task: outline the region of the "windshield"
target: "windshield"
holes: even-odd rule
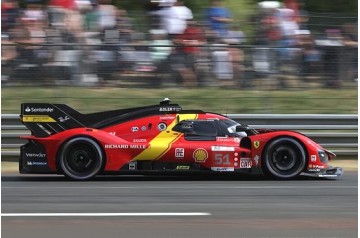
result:
[[[226,127],[228,132],[231,134],[241,136],[247,136],[242,132],[236,132],[236,127],[241,125],[241,124],[237,122],[230,119],[228,119],[223,121]]]
[[[246,137],[247,136],[257,134],[259,133],[254,129],[252,128],[237,122],[230,119],[227,119],[222,121],[222,125],[226,128],[228,134],[232,136]],[[241,126],[242,130],[237,132],[236,130],[238,126]],[[239,128],[238,129],[239,131]]]

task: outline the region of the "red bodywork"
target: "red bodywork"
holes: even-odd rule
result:
[[[123,173],[149,171],[199,171],[234,172],[260,174],[264,173],[262,163],[267,145],[276,138],[293,138],[303,146],[306,154],[306,166],[303,172],[317,174],[328,169],[327,161],[335,156],[307,137],[299,133],[291,131],[274,131],[258,130],[256,134],[244,135],[218,133],[221,129],[217,128],[218,135],[193,135],[189,133],[176,130],[175,126],[182,122],[190,122],[194,124],[201,122],[216,127],[223,122],[236,123],[225,116],[217,114],[198,111],[194,112],[182,112],[170,109],[164,111],[164,106],[157,106],[159,113],[150,113],[150,115],[136,116],[126,121],[116,122],[97,128],[87,127],[80,127],[72,128],[40,137],[35,135],[21,137],[30,141],[22,149],[20,164],[20,173],[61,173],[58,162],[61,149],[64,144],[72,138],[81,136],[90,138],[100,145],[105,156],[105,162],[102,173],[113,172]],[[324,151],[328,157],[325,162],[320,159],[319,151]],[[27,127],[37,118],[29,118],[30,122],[22,120]],[[30,108],[35,111],[35,106],[30,107],[25,105],[23,111]],[[37,152],[33,144],[40,148],[40,152]],[[54,116],[50,115],[51,120],[58,121]],[[29,116],[23,113],[22,118]],[[34,156],[38,153],[43,156]],[[40,119],[45,121],[50,119]],[[42,158],[44,162],[39,162]]]

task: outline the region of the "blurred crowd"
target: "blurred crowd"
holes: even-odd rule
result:
[[[147,16],[140,19],[148,25],[141,28],[135,23],[136,19],[124,9],[120,9],[111,4],[111,0],[50,0],[46,6],[35,0],[27,0],[26,8],[21,9],[15,0],[3,0],[2,5],[2,36],[2,82],[10,82],[19,79],[25,80],[46,79],[64,80],[80,83],[99,83],[114,80],[120,75],[148,77],[151,85],[157,86],[165,82],[189,86],[228,85],[246,87],[254,76],[269,78],[283,74],[287,70],[291,70],[304,79],[322,72],[328,86],[338,86],[340,73],[345,71],[352,80],[357,79],[357,27],[353,24],[347,24],[339,28],[324,29],[325,35],[319,38],[315,37],[308,25],[309,15],[298,0],[286,0],[282,3],[274,1],[260,2],[257,7],[257,13],[252,20],[256,30],[254,39],[245,36],[242,23],[235,19],[222,0],[211,0],[209,6],[205,7],[200,17],[195,17],[192,11],[180,0],[147,1]],[[285,87],[282,80],[278,82],[280,86]],[[340,69],[344,64],[347,70]]]

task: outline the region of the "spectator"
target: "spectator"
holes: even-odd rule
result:
[[[183,34],[185,30],[187,27],[187,21],[193,19],[193,15],[191,10],[187,7],[185,6],[181,0],[179,0],[172,6],[164,9],[161,14],[162,16],[162,28],[169,34],[172,39],[177,37],[179,35]]]
[[[159,85],[168,65],[169,61],[169,57],[171,53],[172,49],[172,41],[168,40],[166,32],[163,30],[152,30],[150,31],[151,35],[151,39],[152,38],[149,43],[149,48],[152,61],[156,68],[157,76],[155,79],[157,81],[153,84]]]
[[[297,33],[297,37],[298,45],[301,49],[300,54],[300,63],[299,67],[302,78],[307,78],[308,76],[312,76],[315,73],[319,71],[321,56],[320,51],[316,48],[315,43],[310,33],[310,31],[306,30],[299,30],[295,33]]]
[[[119,37],[120,43],[126,44],[126,43],[130,42],[131,34],[131,33],[134,32],[133,28],[132,19],[129,17],[128,16],[127,11],[123,9],[118,9],[117,14],[117,19],[116,17],[117,24],[117,28],[119,32],[120,36]]]
[[[43,9],[42,11],[42,6],[39,4],[28,4],[26,9],[23,13],[23,15],[22,17],[24,20],[35,21],[39,23],[41,23],[45,21],[45,15]]]
[[[214,50],[212,54],[213,62],[213,72],[218,80],[223,84],[225,83],[223,82],[228,82],[233,79],[233,68],[231,62],[231,58],[229,50],[226,44],[216,44],[214,48]]]
[[[50,26],[58,27],[60,26],[64,26],[64,22],[66,17],[65,14],[67,10],[71,10],[76,8],[75,0],[50,0],[48,7],[48,14],[49,22]]]
[[[343,44],[344,44],[346,48],[345,50],[346,58],[349,63],[347,63],[346,68],[348,69],[345,71],[349,73],[348,77],[357,81],[358,71],[358,37],[357,28],[355,24],[352,24],[348,23],[343,26]]]
[[[172,50],[172,41],[168,40],[166,32],[163,30],[152,30],[150,31],[151,37],[149,44],[151,54],[151,57],[154,62],[156,62],[156,65],[163,64],[165,63],[168,58]]]
[[[263,27],[264,33],[265,46],[266,45],[273,46],[277,46],[281,37],[281,32],[280,30],[278,17],[276,15],[276,10],[272,8],[268,9],[266,9],[263,19],[261,21],[261,27]]]
[[[83,17],[81,13],[76,9],[72,9],[74,10],[67,10],[65,16],[65,21],[64,21],[66,29],[72,33],[76,38],[81,39],[83,36]]]
[[[280,50],[280,54],[281,62],[284,63],[292,62],[295,56],[295,51],[294,47],[295,47],[297,43],[296,40],[296,32],[299,28],[298,25],[295,20],[294,15],[294,11],[290,9],[286,8],[285,8],[278,9],[279,22],[279,26],[281,31]]]
[[[228,9],[223,6],[223,1],[221,0],[212,0],[211,3],[211,7],[206,11],[206,15],[205,17],[211,30],[220,38],[227,36],[229,28],[229,24],[233,21],[230,13]]]
[[[98,9],[98,13],[99,19],[98,17],[99,23],[98,21],[100,33],[101,32],[103,32],[109,29],[110,30],[111,30],[115,29],[117,22],[116,23],[117,14],[117,10],[115,6],[111,5],[111,0],[100,0],[99,3]]]
[[[9,34],[10,30],[16,27],[17,20],[19,16],[20,12],[18,6],[17,1],[5,0],[7,1],[2,1],[1,6],[1,28],[2,34]]]
[[[162,27],[161,24],[161,14],[164,7],[160,6],[159,2],[155,1],[146,1],[145,10],[146,8],[147,14],[147,20],[151,29],[158,29]]]
[[[17,56],[16,47],[13,41],[8,37],[10,36],[2,36],[1,59],[1,82],[6,81],[10,78],[9,77],[12,72],[15,65],[14,64]]]
[[[326,29],[326,38],[322,40],[317,40],[317,44],[320,48],[321,46],[324,74],[325,82],[325,86],[330,87],[340,87],[340,73],[341,68],[340,62],[342,57],[341,57],[343,46],[341,32],[339,29]]]
[[[213,72],[218,80],[224,85],[233,85],[239,83],[239,85],[244,85],[244,82],[239,82],[242,80],[241,76],[243,65],[242,67],[243,59],[243,51],[239,47],[240,44],[244,42],[244,36],[242,32],[234,29],[228,31],[228,35],[224,38],[218,41],[222,44],[215,44],[215,49],[212,53],[213,63]]]
[[[298,19],[299,29],[302,30],[309,30],[309,26],[308,25],[309,19],[308,12],[304,10],[300,10],[299,12],[300,16],[299,14]]]
[[[255,17],[255,21],[257,25],[256,39],[255,40],[257,46],[253,52],[253,66],[257,76],[265,77],[269,77],[277,72],[278,68],[278,56],[277,58],[279,44],[281,39],[281,34],[278,15],[277,15],[279,7],[281,6],[279,2],[271,1],[264,1],[259,3],[258,4],[258,12]]]
[[[179,63],[179,69],[182,80],[182,82],[189,86],[196,85],[200,83],[198,80],[201,80],[197,77],[199,72],[197,66],[197,59],[200,54],[201,56],[201,46],[206,43],[204,33],[195,20],[189,20],[187,24],[187,28],[185,29],[184,33],[178,36],[174,41],[177,46],[176,51],[177,59],[177,63]]]
[[[93,33],[98,31],[98,24],[97,26],[98,18],[97,9],[98,5],[96,3],[92,3],[89,1],[81,1],[80,5],[81,12],[83,16],[83,28],[85,32],[93,32]]]

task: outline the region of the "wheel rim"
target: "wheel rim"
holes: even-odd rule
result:
[[[294,166],[296,163],[296,158],[297,158],[296,154],[294,150],[285,146],[283,146],[278,148],[273,152],[271,161],[274,168],[276,168],[280,171],[288,171],[294,168]]]
[[[66,156],[66,161],[69,169],[75,173],[82,174],[80,173],[85,173],[92,170],[96,167],[97,163],[96,157],[93,156],[96,155],[96,151],[90,146],[86,145],[80,145],[84,148],[76,148],[70,149],[67,155]]]
[[[306,157],[305,152],[301,145],[296,140],[290,139],[280,139],[271,143],[267,152],[266,157],[266,167],[272,176],[279,178],[291,178],[296,176],[301,173],[306,163]]]
[[[101,170],[103,162],[103,157],[100,146],[94,141],[89,138],[74,138],[65,144],[62,150],[60,157],[60,164],[63,171],[65,175],[73,179],[79,180],[83,180],[88,179],[94,176]]]

